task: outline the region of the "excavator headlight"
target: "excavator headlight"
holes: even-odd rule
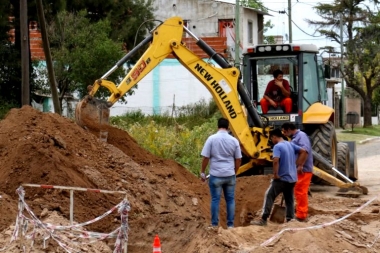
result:
[[[258,47],[258,51],[261,52],[265,52],[265,48],[263,47]]]
[[[280,46],[276,46],[276,51],[281,51],[283,48]]]
[[[289,50],[289,46],[283,46],[282,49],[284,51],[288,51]]]
[[[265,49],[267,51],[271,51],[271,46],[266,46]]]

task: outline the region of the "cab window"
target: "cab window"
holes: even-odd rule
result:
[[[276,69],[280,69],[284,73],[283,78],[289,81],[292,93],[295,94],[298,92],[298,61],[296,56],[277,56],[275,57],[255,58],[254,62],[256,67],[252,70],[257,73],[252,73],[253,77],[257,76],[257,90],[258,88],[256,100],[260,101],[263,96],[268,83],[274,78],[273,73]],[[296,103],[296,97],[294,101]]]
[[[320,80],[317,74],[317,65],[316,61],[315,54],[309,53],[304,53],[303,56],[303,72],[302,81],[303,88],[302,86],[303,91],[302,106],[304,111],[312,104],[318,101],[319,101],[320,95],[320,91],[319,86],[316,81],[316,80]]]

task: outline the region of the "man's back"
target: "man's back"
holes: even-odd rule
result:
[[[305,163],[303,167],[304,167],[303,171],[306,172],[312,172],[313,170],[313,158],[311,144],[308,136],[307,135],[307,134],[300,130],[297,130],[297,131],[292,138],[292,142],[297,145],[301,147],[307,151],[308,155],[308,156]]]
[[[208,138],[203,149],[201,153],[202,156],[210,158],[210,174],[214,176],[220,176],[224,177],[234,175],[235,173],[235,158],[241,158],[241,152],[238,140],[227,133],[229,132],[223,130],[219,130],[216,134],[213,135]]]
[[[278,175],[282,181],[290,182],[292,183],[297,181],[296,158],[296,153],[298,153],[300,149],[300,147],[290,142],[287,141],[283,141],[278,143],[274,146],[273,152],[273,156],[276,157],[280,158]]]

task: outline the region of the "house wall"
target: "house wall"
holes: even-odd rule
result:
[[[166,59],[155,68],[144,78],[138,83],[138,88],[134,90],[134,94],[126,97],[127,104],[119,102],[114,105],[111,109],[111,116],[121,115],[127,112],[140,110],[146,114],[156,114],[167,113],[175,115],[176,110],[173,111],[173,103],[175,107],[177,107],[195,103],[201,100],[209,101],[212,96],[205,86],[200,82],[186,69],[175,59]]]
[[[42,112],[49,112],[54,113],[54,105],[51,97],[44,97],[39,103],[36,101],[32,100],[32,104],[31,102],[32,107]],[[71,100],[69,101],[65,99],[63,99],[62,104],[62,116],[64,116],[70,118],[74,118],[74,117],[76,102]]]
[[[168,18],[175,16],[179,16],[188,22],[188,28],[196,35],[200,37],[208,37],[219,36],[219,25],[218,21],[221,20],[235,19],[235,5],[233,4],[216,1],[183,0],[175,0],[171,1],[163,0],[153,0],[154,11],[156,19],[164,21]],[[250,46],[247,36],[247,30],[248,20],[253,21],[253,44],[258,44],[258,32],[258,13],[251,9],[240,7],[240,30],[241,40],[243,47]]]

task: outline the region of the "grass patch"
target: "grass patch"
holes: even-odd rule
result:
[[[380,136],[380,125],[375,125],[373,126],[364,128],[362,127],[355,127],[352,132],[351,129],[352,128],[347,128],[347,130],[342,131],[342,133],[349,134],[353,134],[351,135],[358,134],[363,135],[376,136]]]
[[[201,167],[201,159],[200,154],[206,140],[209,136],[217,131],[217,119],[221,117],[220,113],[213,102],[207,103],[202,101],[196,104],[178,108],[176,118],[168,114],[158,115],[145,115],[140,111],[130,112],[122,116],[114,117],[110,118],[111,124],[128,132],[141,146],[155,155],[167,159],[173,159],[185,167],[191,172],[198,175]]]
[[[358,134],[351,134],[351,132],[343,133],[343,132],[341,133],[337,133],[337,140],[342,142],[347,141],[354,141],[358,144],[362,141],[369,138],[373,138],[374,136]]]

